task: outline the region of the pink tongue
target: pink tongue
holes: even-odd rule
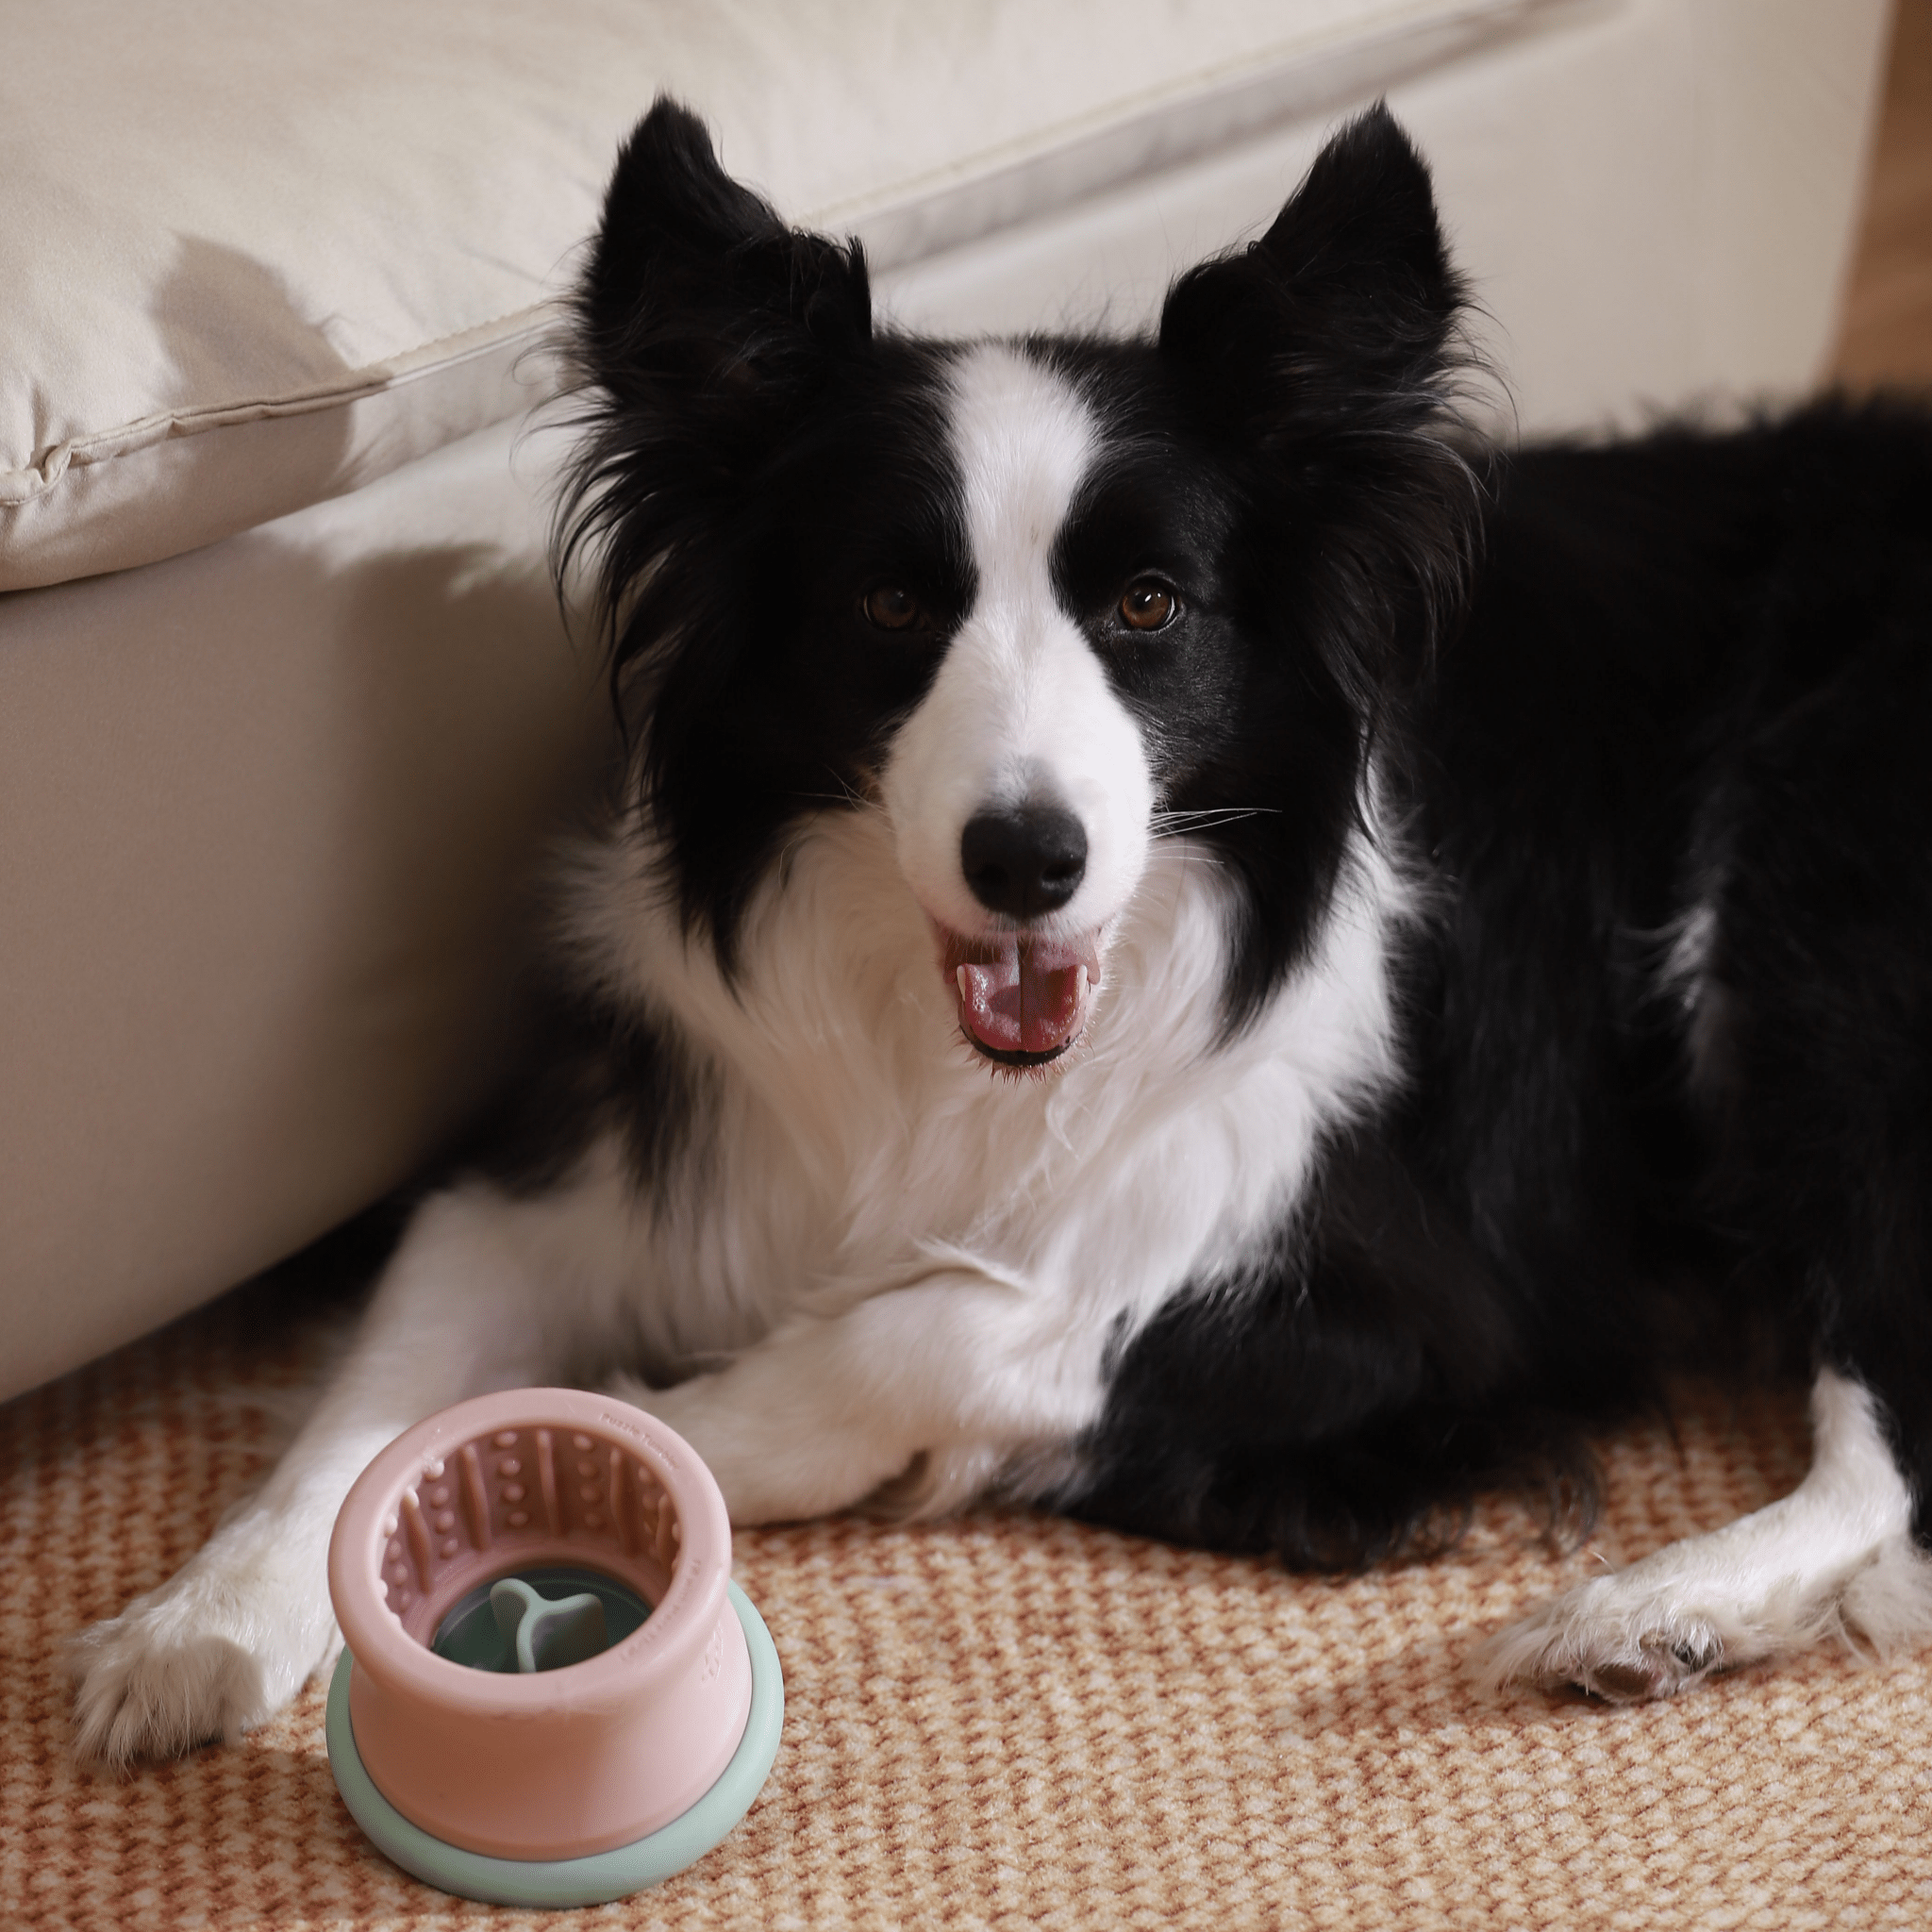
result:
[[[1070,1041],[1081,1029],[1089,987],[1087,961],[1065,948],[1036,943],[1018,944],[995,961],[960,961],[955,968],[962,1024],[981,1044],[999,1052],[1049,1053]]]

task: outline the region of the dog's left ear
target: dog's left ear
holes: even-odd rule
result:
[[[1274,528],[1320,530],[1319,558],[1342,574],[1332,603],[1371,616],[1322,640],[1339,677],[1364,701],[1386,680],[1391,650],[1413,664],[1417,647],[1425,655],[1459,589],[1474,521],[1470,470],[1441,438],[1464,360],[1457,324],[1465,291],[1444,247],[1427,169],[1386,107],[1377,105],[1342,128],[1323,150],[1301,186],[1259,242],[1187,272],[1171,290],[1160,323],[1158,348],[1187,397],[1250,476]]]
[[[1445,356],[1464,293],[1442,242],[1427,169],[1386,107],[1377,104],[1332,138],[1268,231],[1246,249],[1203,264],[1180,277],[1167,299],[1160,325],[1159,350],[1225,413],[1243,417],[1266,440],[1341,408],[1431,411],[1439,405]]]

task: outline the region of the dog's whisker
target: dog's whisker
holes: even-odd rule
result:
[[[1159,810],[1149,814],[1149,824],[1158,827],[1177,826],[1206,822],[1213,823],[1261,815],[1281,815],[1280,808],[1263,807],[1227,807],[1194,810]]]
[[[1160,808],[1149,815],[1155,820],[1178,821],[1194,818],[1218,816],[1225,812],[1253,813],[1279,813],[1280,808],[1258,806],[1226,806],[1218,808]]]

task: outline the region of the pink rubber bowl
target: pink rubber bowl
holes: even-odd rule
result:
[[[716,1483],[690,1447],[669,1428],[628,1405],[576,1391],[527,1388],[461,1403],[406,1432],[376,1457],[355,1484],[336,1522],[327,1566],[335,1613],[353,1659],[348,1696],[356,1747],[372,1782],[399,1814],[448,1846],[525,1861],[575,1858],[630,1844],[683,1815],[718,1781],[745,1733],[753,1675],[744,1630],[729,1601],[729,1521]],[[483,1584],[544,1564],[593,1571],[636,1592],[651,1608],[643,1624],[613,1647],[563,1668],[505,1675],[450,1661],[428,1647],[446,1613]]]

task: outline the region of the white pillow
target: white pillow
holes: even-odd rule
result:
[[[540,6],[449,0],[49,0],[8,7],[0,35],[0,591],[56,582],[164,558],[344,491],[525,406],[549,381],[541,345],[623,135],[662,88],[709,118],[728,167],[764,188],[789,216],[867,234],[882,265],[908,259],[1309,107],[1306,77],[1357,51],[1524,10],[1521,0],[569,0]]]

